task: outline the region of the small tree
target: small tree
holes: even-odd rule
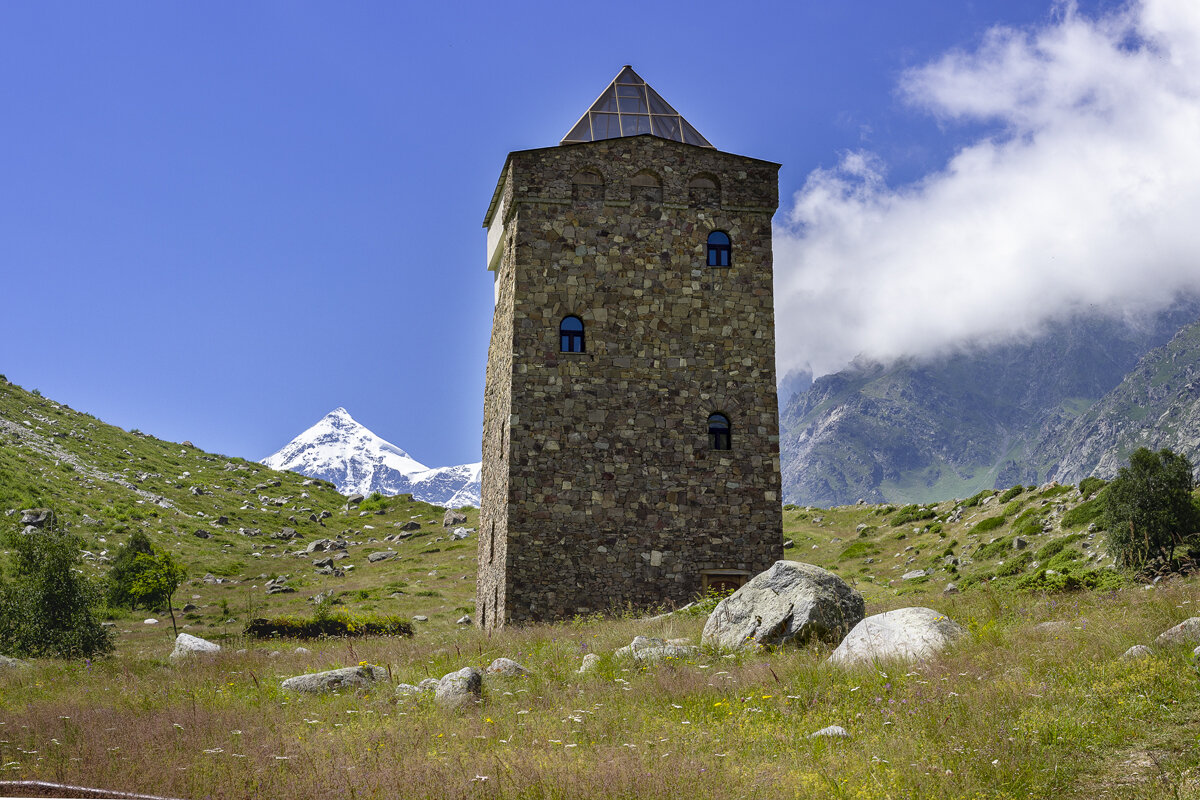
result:
[[[89,657],[110,652],[114,647],[112,633],[101,625],[91,611],[103,598],[99,586],[79,569],[81,561],[81,541],[75,536],[53,529],[42,530],[30,528],[25,532],[9,535],[8,542],[14,549],[14,576],[11,582],[0,583],[0,649],[15,655],[74,658]]]
[[[1140,568],[1157,555],[1171,561],[1176,546],[1183,544],[1186,538],[1200,530],[1200,511],[1192,500],[1192,492],[1196,485],[1191,462],[1184,456],[1165,449],[1155,453],[1146,448],[1140,448],[1130,456],[1130,465],[1122,468],[1104,492],[1104,512],[1110,550],[1120,565],[1136,569]]]
[[[114,607],[128,606],[132,611],[136,606],[136,602],[130,590],[138,576],[137,565],[137,555],[153,556],[152,544],[144,532],[138,530],[131,535],[129,541],[115,552],[113,564],[108,573],[108,588],[107,593],[109,604]]]
[[[134,557],[133,568],[135,575],[129,590],[135,602],[165,602],[171,618],[174,634],[179,636],[173,611],[173,594],[187,577],[185,569],[167,552],[155,547],[151,555],[140,553]]]

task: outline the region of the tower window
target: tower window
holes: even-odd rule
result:
[[[572,177],[572,195],[574,200],[583,201],[603,200],[604,196],[604,183],[600,174],[593,170],[583,170]]]
[[[719,231],[713,231],[707,238],[707,265],[713,267],[729,267],[731,262],[731,242],[729,237],[726,233]]]
[[[707,175],[698,175],[688,182],[687,189],[689,202],[694,204],[707,205],[718,205],[720,198],[720,188],[714,177]]]
[[[660,180],[652,173],[643,170],[631,179],[631,199],[635,202],[662,202],[662,190]]]
[[[566,316],[560,324],[560,352],[584,353],[585,349],[584,326],[582,321],[576,316]]]
[[[708,419],[708,433],[710,449],[724,451],[731,450],[731,439],[730,424],[728,418],[722,414],[712,414]]]

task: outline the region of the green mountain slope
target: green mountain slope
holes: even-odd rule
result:
[[[1045,477],[1046,461],[1033,457],[1033,446],[1112,390],[1147,351],[1167,341],[1180,326],[1196,318],[1200,305],[1190,301],[1137,325],[1109,319],[1078,319],[1052,326],[1046,333],[1030,341],[958,353],[928,361],[902,361],[888,366],[858,362],[842,372],[818,379],[809,390],[794,397],[781,417],[781,447],[784,496],[789,502],[822,505],[856,502],[922,502],[970,495],[981,489],[1037,482]]]
[[[1047,475],[1060,481],[1075,482],[1091,474],[1111,479],[1137,447],[1168,448],[1187,456],[1195,463],[1200,460],[1200,325],[1200,320],[1181,329],[1168,343],[1147,353],[1116,387],[1082,415],[1051,430],[1034,448],[1033,459],[1048,466]]]

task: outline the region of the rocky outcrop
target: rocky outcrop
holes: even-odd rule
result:
[[[217,644],[186,633],[179,633],[176,639],[174,649],[168,658],[175,660],[198,655],[212,655],[221,651],[221,647]]]
[[[376,682],[386,678],[386,670],[369,664],[297,676],[283,680],[282,685],[283,690],[308,693],[324,693],[348,689],[368,689]]]
[[[483,677],[479,670],[473,667],[465,667],[457,671],[447,674],[440,680],[434,694],[435,702],[440,706],[447,709],[459,709],[482,701]]]
[[[718,604],[707,620],[702,636],[703,644],[730,649],[751,645],[772,646],[787,643],[800,644],[814,638],[835,643],[863,619],[865,608],[862,596],[839,577],[817,566],[791,561],[778,561],[772,567],[756,576]]]

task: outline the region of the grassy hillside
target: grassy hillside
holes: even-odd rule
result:
[[[939,659],[922,665],[883,664],[847,672],[825,667],[826,645],[761,653],[700,652],[696,656],[646,666],[613,654],[637,634],[699,641],[705,607],[656,618],[634,612],[486,633],[453,622],[474,604],[475,538],[452,542],[441,525],[442,509],[397,498],[351,510],[329,485],[121,430],[10,385],[0,385],[0,511],[47,505],[87,541],[89,570],[103,573],[102,556],[139,528],[186,563],[192,576],[178,595],[197,607],[181,619],[188,631],[224,645],[217,657],[172,663],[170,625],[144,625],[147,611],[110,613],[119,633],[116,655],[92,662],[36,661],[23,668],[0,668],[0,780],[47,780],[182,797],[630,798],[831,797],[848,798],[1185,797],[1200,794],[1200,693],[1191,645],[1160,649],[1144,661],[1121,661],[1121,653],[1193,614],[1200,597],[1195,579],[1171,580],[1150,591],[1108,570],[1101,532],[1092,529],[1097,504],[1072,487],[1019,488],[926,506],[785,507],[786,557],[831,568],[863,592],[869,614],[910,605],[933,607],[965,626],[970,635]],[[240,634],[249,617],[311,612],[310,597],[329,590],[351,610],[430,617],[408,638],[254,641]],[[482,706],[448,714],[425,698],[399,698],[392,687],[501,657],[516,658],[533,672],[528,678],[487,679]],[[364,662],[385,666],[390,678],[368,692],[296,697],[280,690],[283,677]],[[310,561],[328,553],[292,555],[306,543],[340,534],[350,541],[344,577],[318,576]],[[266,579],[287,574],[295,593],[266,595]],[[807,738],[829,724],[847,729],[846,739]],[[594,672],[577,672],[586,653],[602,655]],[[372,564],[366,554],[390,547],[398,557]],[[299,534],[290,542],[270,537],[286,527]],[[1050,591],[1066,585],[1096,586],[1097,591]]]

